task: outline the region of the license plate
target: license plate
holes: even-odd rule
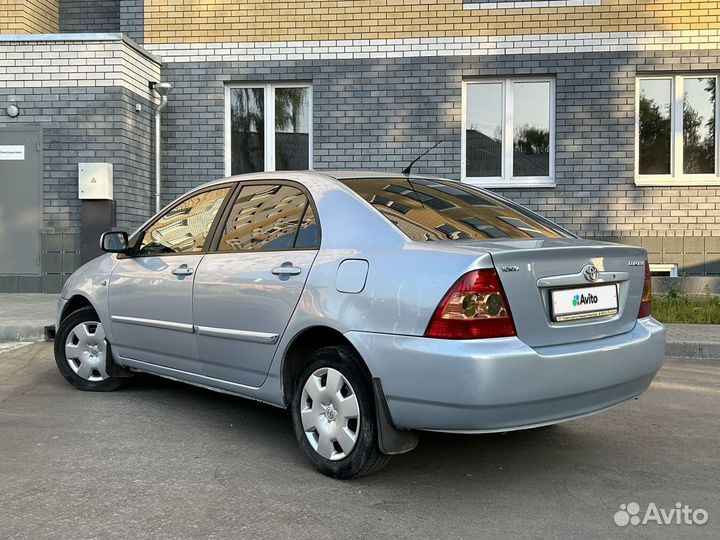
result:
[[[617,288],[615,284],[611,285],[593,286],[551,291],[552,311],[554,320],[558,322],[593,318],[613,315],[618,312],[618,303]]]

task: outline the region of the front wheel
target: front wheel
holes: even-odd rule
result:
[[[107,367],[112,361],[110,346],[105,337],[104,328],[93,308],[86,307],[74,311],[61,322],[55,337],[54,349],[56,363],[60,372],[69,383],[80,390],[95,391],[111,391],[120,387],[123,382],[122,378],[109,374]]]
[[[291,405],[291,410],[295,434],[300,445],[316,469],[326,475],[341,479],[347,479],[373,473],[385,466],[391,457],[381,453],[378,444],[378,434],[373,394],[369,378],[361,367],[361,360],[351,348],[343,346],[330,346],[316,351],[296,382]]]

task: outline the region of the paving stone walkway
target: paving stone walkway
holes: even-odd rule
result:
[[[44,327],[54,323],[58,295],[52,294],[0,294],[0,341],[38,341],[44,338]]]

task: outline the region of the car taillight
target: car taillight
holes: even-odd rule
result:
[[[639,307],[638,318],[647,317],[651,315],[651,275],[648,261],[645,261],[644,280],[640,308]]]
[[[449,339],[471,339],[515,336],[516,332],[509,306],[497,274],[494,269],[472,271],[462,276],[448,291],[436,309],[425,333],[426,337]]]

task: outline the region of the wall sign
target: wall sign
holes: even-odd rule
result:
[[[25,160],[25,145],[0,145],[0,160]]]

